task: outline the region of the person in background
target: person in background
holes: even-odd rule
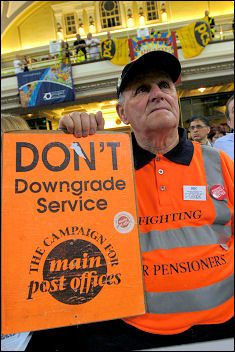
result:
[[[71,64],[70,63],[70,57],[72,53],[70,52],[71,48],[70,48],[68,43],[63,40],[61,40],[61,43],[59,57],[59,62],[62,67],[65,65]]]
[[[35,332],[32,339],[31,350],[43,347],[46,338],[48,349],[60,351],[72,348],[76,343],[77,350],[92,351],[128,351],[212,340],[233,336],[233,260],[234,256],[233,239],[233,196],[233,162],[224,152],[188,140],[186,130],[179,127],[180,113],[178,98],[175,84],[181,72],[181,65],[175,56],[163,51],[153,51],[143,55],[125,66],[118,82],[117,92],[118,102],[116,106],[117,114],[124,124],[131,125],[133,133],[131,134],[133,150],[138,218],[145,284],[145,292],[147,313],[139,316],[66,328],[55,329],[45,332]],[[104,120],[101,112],[87,114],[74,111],[60,119],[58,128],[82,137],[92,135],[98,130],[104,130]],[[110,310],[112,307],[112,298],[110,298]]]
[[[100,58],[100,41],[96,38],[92,38],[92,33],[88,33],[87,36],[86,44],[89,49],[89,59],[92,60],[96,60]]]
[[[7,335],[1,334],[1,351],[24,351],[30,340],[32,336],[32,332],[22,332],[24,333],[9,334]],[[2,115],[1,118],[1,141],[5,132],[16,131],[21,131],[30,130],[30,129],[27,123],[22,117],[18,116]]]
[[[16,59],[14,60],[15,74],[17,74],[24,71],[24,65],[21,59],[20,55],[16,55]]]
[[[79,62],[83,61],[87,59],[86,48],[86,43],[84,39],[81,39],[81,38],[80,34],[76,34],[76,42],[75,40],[73,44],[76,54],[77,58],[77,62]]]
[[[151,36],[156,35],[160,34],[160,31],[155,30],[153,26],[150,30],[150,35],[153,35]]]
[[[110,31],[108,31],[107,34],[107,39],[112,39],[112,37]]]
[[[24,56],[23,60],[24,68],[24,72],[30,71],[29,70],[28,66],[30,62],[28,58],[26,57],[28,56]]]
[[[196,142],[210,146],[212,146],[208,139],[208,135],[210,131],[210,126],[209,121],[206,117],[202,116],[196,116],[192,118],[189,123],[189,129],[191,136],[192,140]]]
[[[225,135],[226,135],[226,130],[225,132],[224,126],[220,125],[215,125],[213,126],[212,124],[210,132],[208,135],[208,139],[213,146],[215,142],[218,138],[219,138]]]
[[[215,22],[214,17],[210,17],[209,14],[209,10],[206,10],[205,13],[205,17],[208,17],[208,20],[210,25],[212,40],[215,36]]]
[[[1,132],[3,133],[15,130],[30,130],[30,128],[26,121],[21,117],[16,115],[2,115],[1,118]]]
[[[218,138],[220,138],[225,135],[226,135],[226,133],[222,131],[216,131],[214,135],[213,136],[211,142],[213,146],[215,142]]]
[[[214,147],[218,149],[222,150],[229,155],[232,160],[234,161],[234,95],[232,95],[229,99],[226,105],[225,115],[227,119],[227,123],[230,128],[231,128],[232,132],[233,133],[229,133],[222,137],[217,139],[214,144]]]

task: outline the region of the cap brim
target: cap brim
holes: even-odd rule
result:
[[[139,74],[144,67],[152,68],[156,68],[160,71],[163,71],[169,74],[173,82],[177,81],[180,75],[181,71],[181,67],[180,63],[177,58],[173,55],[167,52],[158,50],[159,51],[152,51],[143,55],[134,61],[129,64],[129,67],[122,78],[121,84],[118,88],[119,94],[125,88],[130,81],[132,77],[134,77],[138,72]]]

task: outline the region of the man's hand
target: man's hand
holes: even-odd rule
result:
[[[104,124],[105,122],[101,111],[98,111],[96,114],[92,113],[89,114],[84,112],[73,112],[67,115],[63,115],[60,120],[59,123],[58,130],[66,130],[70,133],[74,134],[76,138],[77,137],[85,137],[89,135],[92,135],[96,133],[96,131],[103,131],[104,129]]]

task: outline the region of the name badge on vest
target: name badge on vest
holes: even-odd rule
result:
[[[183,186],[184,198],[184,200],[197,201],[206,201],[206,186]]]

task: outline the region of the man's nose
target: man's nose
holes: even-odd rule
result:
[[[162,91],[158,85],[157,84],[153,84],[151,87],[149,98],[151,100],[159,99],[159,100],[163,99],[163,95]]]

